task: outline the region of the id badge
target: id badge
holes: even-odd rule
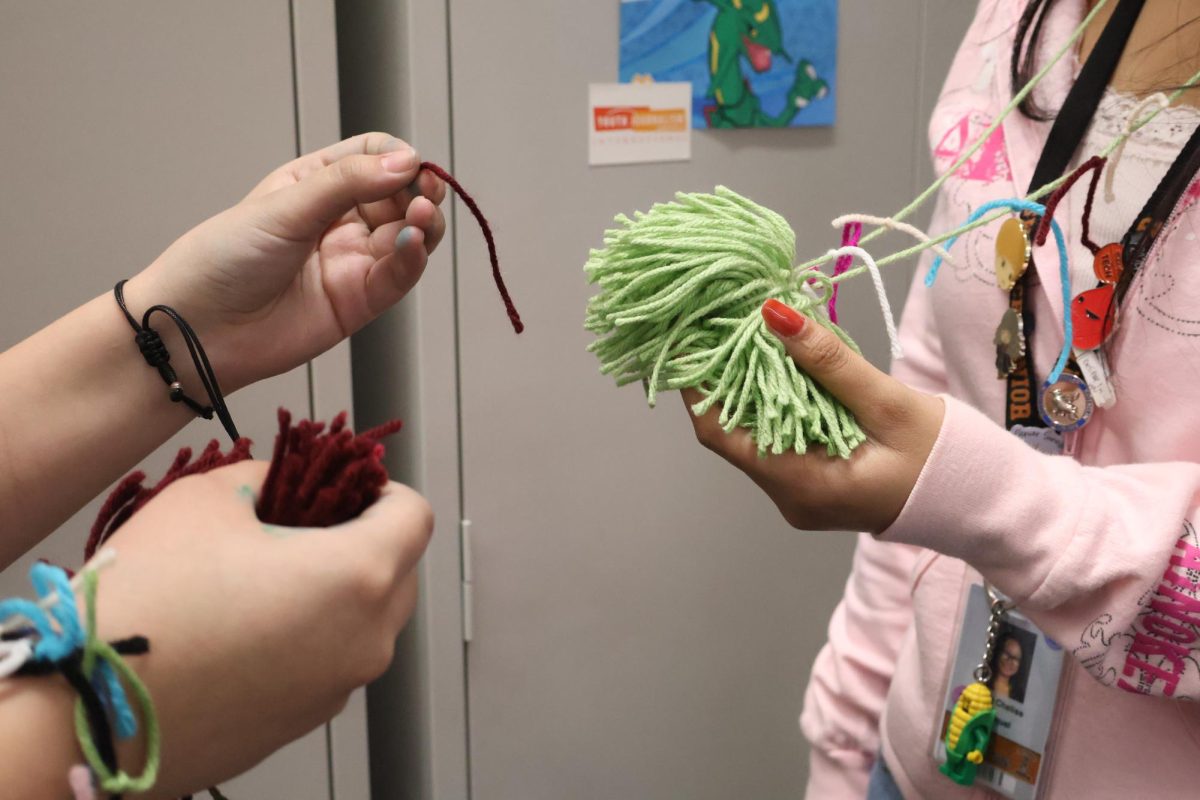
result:
[[[1054,714],[1063,659],[1063,649],[1016,610],[1007,610],[999,623],[990,661],[991,674],[987,684],[991,691],[994,714],[991,737],[980,764],[974,770],[974,786],[983,786],[1013,800],[1033,800],[1039,797],[1039,782],[1046,769],[1046,746]],[[944,703],[940,731],[934,750],[934,758],[940,765],[947,762],[947,735],[953,714],[964,689],[976,682],[976,671],[985,648],[991,616],[989,599],[982,584],[973,584],[969,591],[957,649]]]
[[[1052,428],[1030,426],[1015,425],[1009,431],[1035,450],[1048,455],[1062,455],[1065,451],[1065,443],[1063,435]]]

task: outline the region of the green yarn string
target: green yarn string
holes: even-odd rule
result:
[[[140,776],[133,778],[123,771],[111,772],[100,757],[91,734],[82,700],[77,700],[75,707],[76,736],[86,760],[93,771],[100,779],[101,786],[106,792],[114,794],[139,793],[149,790],[156,783],[161,757],[161,742],[157,716],[148,689],[116,651],[96,635],[96,600],[97,576],[94,570],[86,570],[83,574],[86,606],[86,636],[82,669],[85,676],[91,681],[98,658],[108,662],[132,692],[141,707],[147,745],[144,770]]]
[[[806,452],[810,444],[824,446],[828,454],[846,458],[867,437],[847,409],[791,361],[781,342],[766,329],[759,310],[765,301],[776,297],[832,331],[857,352],[857,345],[822,311],[831,291],[830,277],[818,271],[795,271],[795,233],[781,216],[722,186],[712,194],[677,193],[675,200],[616,220],[619,227],[606,231],[603,249],[592,250],[584,272],[599,289],[588,305],[585,327],[599,337],[587,347],[600,359],[602,373],[612,376],[619,386],[642,380],[652,408],[659,392],[695,387],[705,397],[692,408],[699,415],[719,404],[721,425],[728,432],[740,427],[748,429],[761,453]]]

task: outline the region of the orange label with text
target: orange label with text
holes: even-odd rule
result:
[[[634,107],[630,106],[610,107],[597,106],[593,110],[593,122],[595,131],[676,132],[685,132],[687,128],[687,111],[683,108],[656,109],[649,107]]]

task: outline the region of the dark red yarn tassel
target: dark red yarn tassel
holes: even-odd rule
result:
[[[195,461],[191,461],[193,452],[190,447],[182,448],[162,479],[150,488],[142,484],[146,477],[145,472],[135,471],[122,480],[111,493],[102,507],[92,528],[85,549],[85,559],[91,559],[98,548],[108,539],[134,514],[176,480],[249,459],[252,442],[244,437],[236,441],[228,454],[222,454],[218,440],[212,440]]]
[[[344,412],[335,417],[326,432],[324,423],[305,420],[292,427],[290,413],[282,409],[279,413],[280,429],[269,471],[261,492],[257,509],[260,520],[273,524],[298,527],[325,527],[355,518],[378,498],[389,477],[381,461],[384,451],[380,440],[398,431],[402,422],[394,421],[357,435],[345,428],[346,416]]]
[[[380,440],[400,430],[402,422],[394,421],[357,435],[346,428],[346,413],[338,414],[326,432],[324,423],[303,420],[293,427],[289,411],[279,409],[280,428],[268,474],[259,495],[257,510],[260,521],[283,526],[328,527],[357,517],[378,498],[389,478],[382,462],[384,450]],[[251,458],[251,440],[243,438],[236,441],[228,453],[221,453],[219,442],[213,439],[194,462],[191,448],[182,448],[163,478],[151,488],[144,485],[146,474],[137,470],[118,483],[101,508],[84,551],[88,560],[129,518],[174,481]]]
[[[503,302],[514,331],[519,334],[524,330],[524,326],[506,287],[501,274],[494,238],[490,224],[473,198],[451,174],[441,167],[431,162],[422,162],[421,169],[430,171],[448,184],[468,208],[478,222],[487,245],[494,280]]]

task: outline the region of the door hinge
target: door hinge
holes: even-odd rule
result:
[[[464,643],[471,643],[473,636],[473,572],[471,538],[471,520],[460,520],[461,574],[462,634]]]

